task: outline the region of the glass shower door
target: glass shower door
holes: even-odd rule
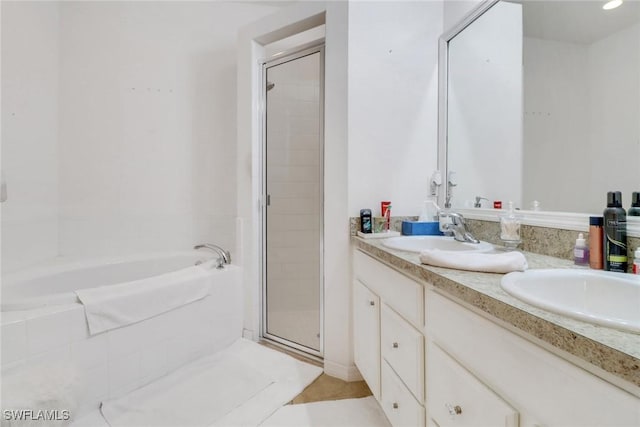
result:
[[[265,183],[266,205],[264,231],[263,336],[267,338],[316,355],[322,355],[322,253],[323,163],[322,82],[323,52],[320,48],[265,64],[266,116],[265,163]]]

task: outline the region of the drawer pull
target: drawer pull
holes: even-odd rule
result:
[[[395,402],[394,402],[392,406],[393,406],[393,409],[397,409],[399,408],[399,404]]]
[[[456,406],[447,403],[445,406],[447,409],[450,415],[454,416],[456,415],[460,415],[462,412],[462,410],[460,406],[458,405],[454,405]]]
[[[375,301],[371,300],[370,302],[369,300],[369,305],[371,306],[375,306]]]
[[[396,342],[393,342],[392,345],[392,347],[397,349],[399,346],[400,345]]]

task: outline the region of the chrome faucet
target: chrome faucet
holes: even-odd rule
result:
[[[443,231],[446,234],[452,234],[456,241],[472,243],[477,244],[481,242],[473,236],[471,232],[467,230],[466,225],[464,218],[461,214],[455,212],[447,211],[441,211],[439,216],[445,217],[449,217],[452,222],[443,224]]]
[[[216,268],[221,270],[226,265],[231,263],[231,257],[230,252],[225,250],[219,246],[214,244],[206,243],[197,245],[193,248],[197,250],[200,249],[208,249],[218,254],[219,256]]]
[[[490,200],[484,197],[479,196],[475,196],[475,199],[474,208],[480,208],[482,207],[481,202],[483,200],[489,201]]]

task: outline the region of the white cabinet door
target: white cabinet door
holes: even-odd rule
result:
[[[363,284],[358,280],[354,280],[353,285],[353,324],[354,346],[354,357],[355,363],[376,399],[380,400],[380,300],[378,296],[372,292]]]
[[[427,410],[429,418],[441,427],[468,426],[495,426],[518,427],[519,414],[508,404],[433,343],[428,343],[427,352],[429,356],[427,363]]]

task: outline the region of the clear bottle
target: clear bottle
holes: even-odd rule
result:
[[[433,197],[429,196],[423,203],[422,211],[420,215],[418,220],[421,222],[436,222],[439,220],[438,217],[439,208]]]
[[[516,214],[514,208],[513,203],[511,200],[508,204],[509,207],[507,213],[500,216],[500,226],[501,230],[500,234],[500,238],[504,243],[505,247],[510,250],[515,249],[521,242],[520,234],[521,216]]]
[[[574,256],[574,264],[580,266],[589,266],[589,250],[586,244],[583,233],[579,233],[578,237],[576,240],[573,252]]]

